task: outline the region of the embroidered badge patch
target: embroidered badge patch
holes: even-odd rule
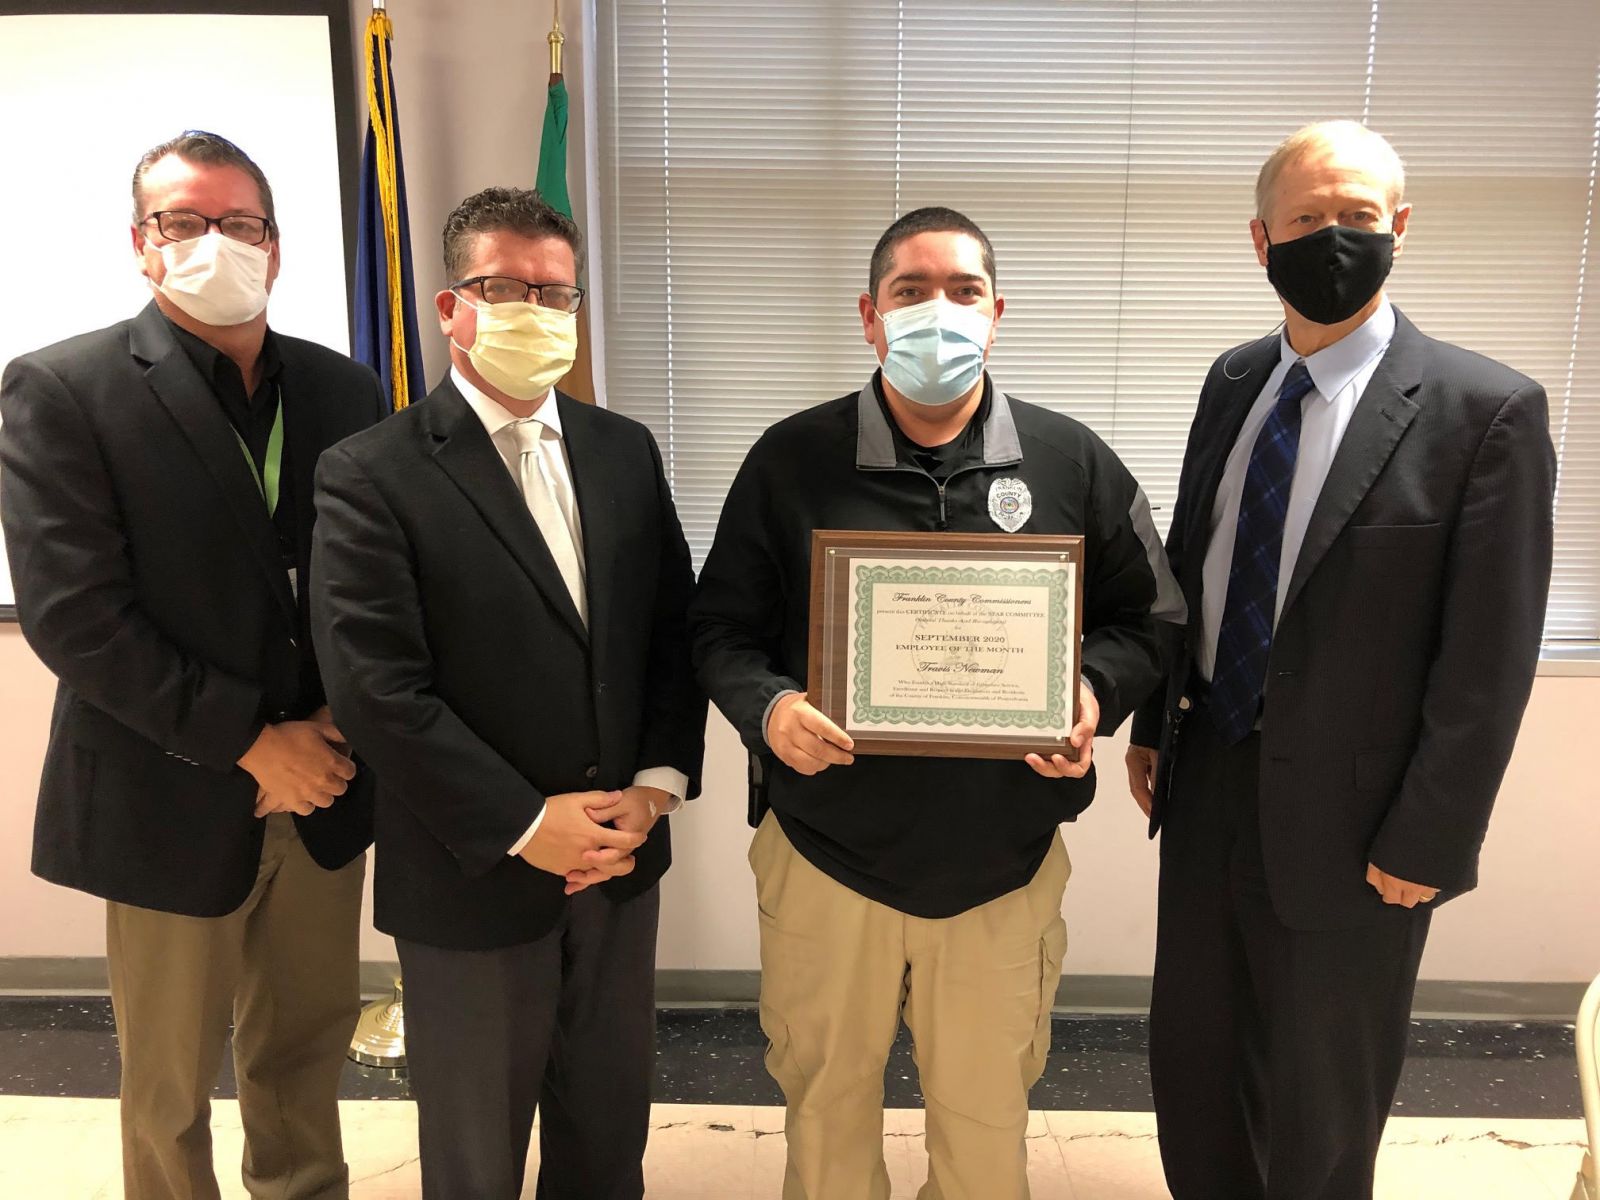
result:
[[[989,492],[989,512],[992,519],[999,528],[1009,533],[1017,532],[1030,519],[1032,512],[1032,499],[1030,490],[1022,480],[1015,478],[998,478],[992,482]]]

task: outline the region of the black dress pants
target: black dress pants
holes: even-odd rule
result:
[[[1376,1154],[1404,1061],[1413,993],[1429,923],[1428,908],[1385,907],[1373,922],[1344,930],[1289,929],[1275,914],[1266,885],[1259,826],[1259,733],[1234,746],[1223,745],[1203,705],[1187,713],[1163,820],[1156,959],[1150,1025],[1150,1062],[1161,1155],[1174,1200],[1370,1200]]]
[[[397,939],[404,980],[407,1052],[411,1085],[417,1103],[424,1200],[514,1200],[521,1195],[535,1111],[542,1116],[537,1200],[641,1200],[655,1058],[654,974],[660,889],[613,904],[600,884],[574,896],[562,923],[538,941],[498,950],[478,951],[443,949]]]

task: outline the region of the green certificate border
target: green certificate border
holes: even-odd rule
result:
[[[856,612],[858,631],[854,668],[853,723],[905,725],[953,725],[986,728],[1000,727],[1055,732],[1066,727],[1067,684],[1060,672],[1052,670],[1044,710],[953,709],[920,707],[876,706],[870,704],[872,629],[872,589],[877,584],[965,586],[1005,586],[1042,587],[1048,590],[1049,657],[1052,664],[1065,661],[1067,648],[1067,582],[1074,572],[1059,568],[864,566],[856,566]]]

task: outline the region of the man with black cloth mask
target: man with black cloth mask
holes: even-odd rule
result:
[[[1413,991],[1433,909],[1475,885],[1479,847],[1534,679],[1551,567],[1554,464],[1544,389],[1505,366],[1427,337],[1389,303],[1382,286],[1404,245],[1410,213],[1401,162],[1385,139],[1352,121],[1315,124],[1286,139],[1260,171],[1252,230],[1257,256],[1283,303],[1284,329],[1219,357],[1200,394],[1167,545],[1191,618],[1173,651],[1169,684],[1136,714],[1127,761],[1133,795],[1163,837],[1150,1058],[1161,1153],[1174,1200],[1354,1200],[1371,1196],[1376,1153],[1403,1063]]]

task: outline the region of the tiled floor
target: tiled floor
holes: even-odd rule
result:
[[[1411,1050],[1379,1164],[1379,1200],[1569,1200],[1583,1150],[1571,1024],[1555,1022],[1459,1021],[1414,1021]],[[117,1120],[117,1047],[105,998],[0,997],[0,1200],[112,1200],[121,1196]],[[664,1009],[660,1015],[655,1117],[647,1165],[650,1200],[778,1200],[786,1148],[778,1092],[762,1066],[763,1037],[753,1011],[726,1009]],[[1150,1107],[1143,1018],[1057,1014],[1047,1072],[1031,1095],[1036,1107],[1028,1142],[1034,1200],[1166,1200]],[[348,1064],[342,1086],[346,1146],[358,1200],[413,1200],[420,1195],[414,1109],[404,1079]],[[897,1198],[912,1200],[926,1173],[921,1096],[904,1035],[888,1062],[885,1154]],[[244,1197],[238,1170],[242,1141],[230,1067],[224,1067],[214,1108],[215,1154],[224,1196]]]
[[[1397,1118],[1391,1122],[1379,1165],[1378,1200],[1568,1200],[1582,1152],[1582,1124],[1576,1120]],[[781,1109],[748,1106],[658,1105],[646,1168],[649,1200],[777,1200],[785,1156]],[[0,1196],[12,1200],[115,1200],[123,1195],[118,1177],[116,1101],[107,1099],[0,1096]],[[1118,1112],[1035,1112],[1028,1140],[1034,1200],[1165,1200],[1150,1115]],[[345,1101],[343,1107],[347,1151],[354,1175],[353,1200],[414,1200],[418,1195],[414,1107],[407,1101]],[[926,1174],[920,1110],[890,1110],[884,1142],[896,1200],[911,1200]],[[219,1101],[214,1111],[215,1155],[224,1197],[244,1198],[236,1170],[242,1143],[236,1102]],[[534,1196],[531,1168],[525,1197]]]

